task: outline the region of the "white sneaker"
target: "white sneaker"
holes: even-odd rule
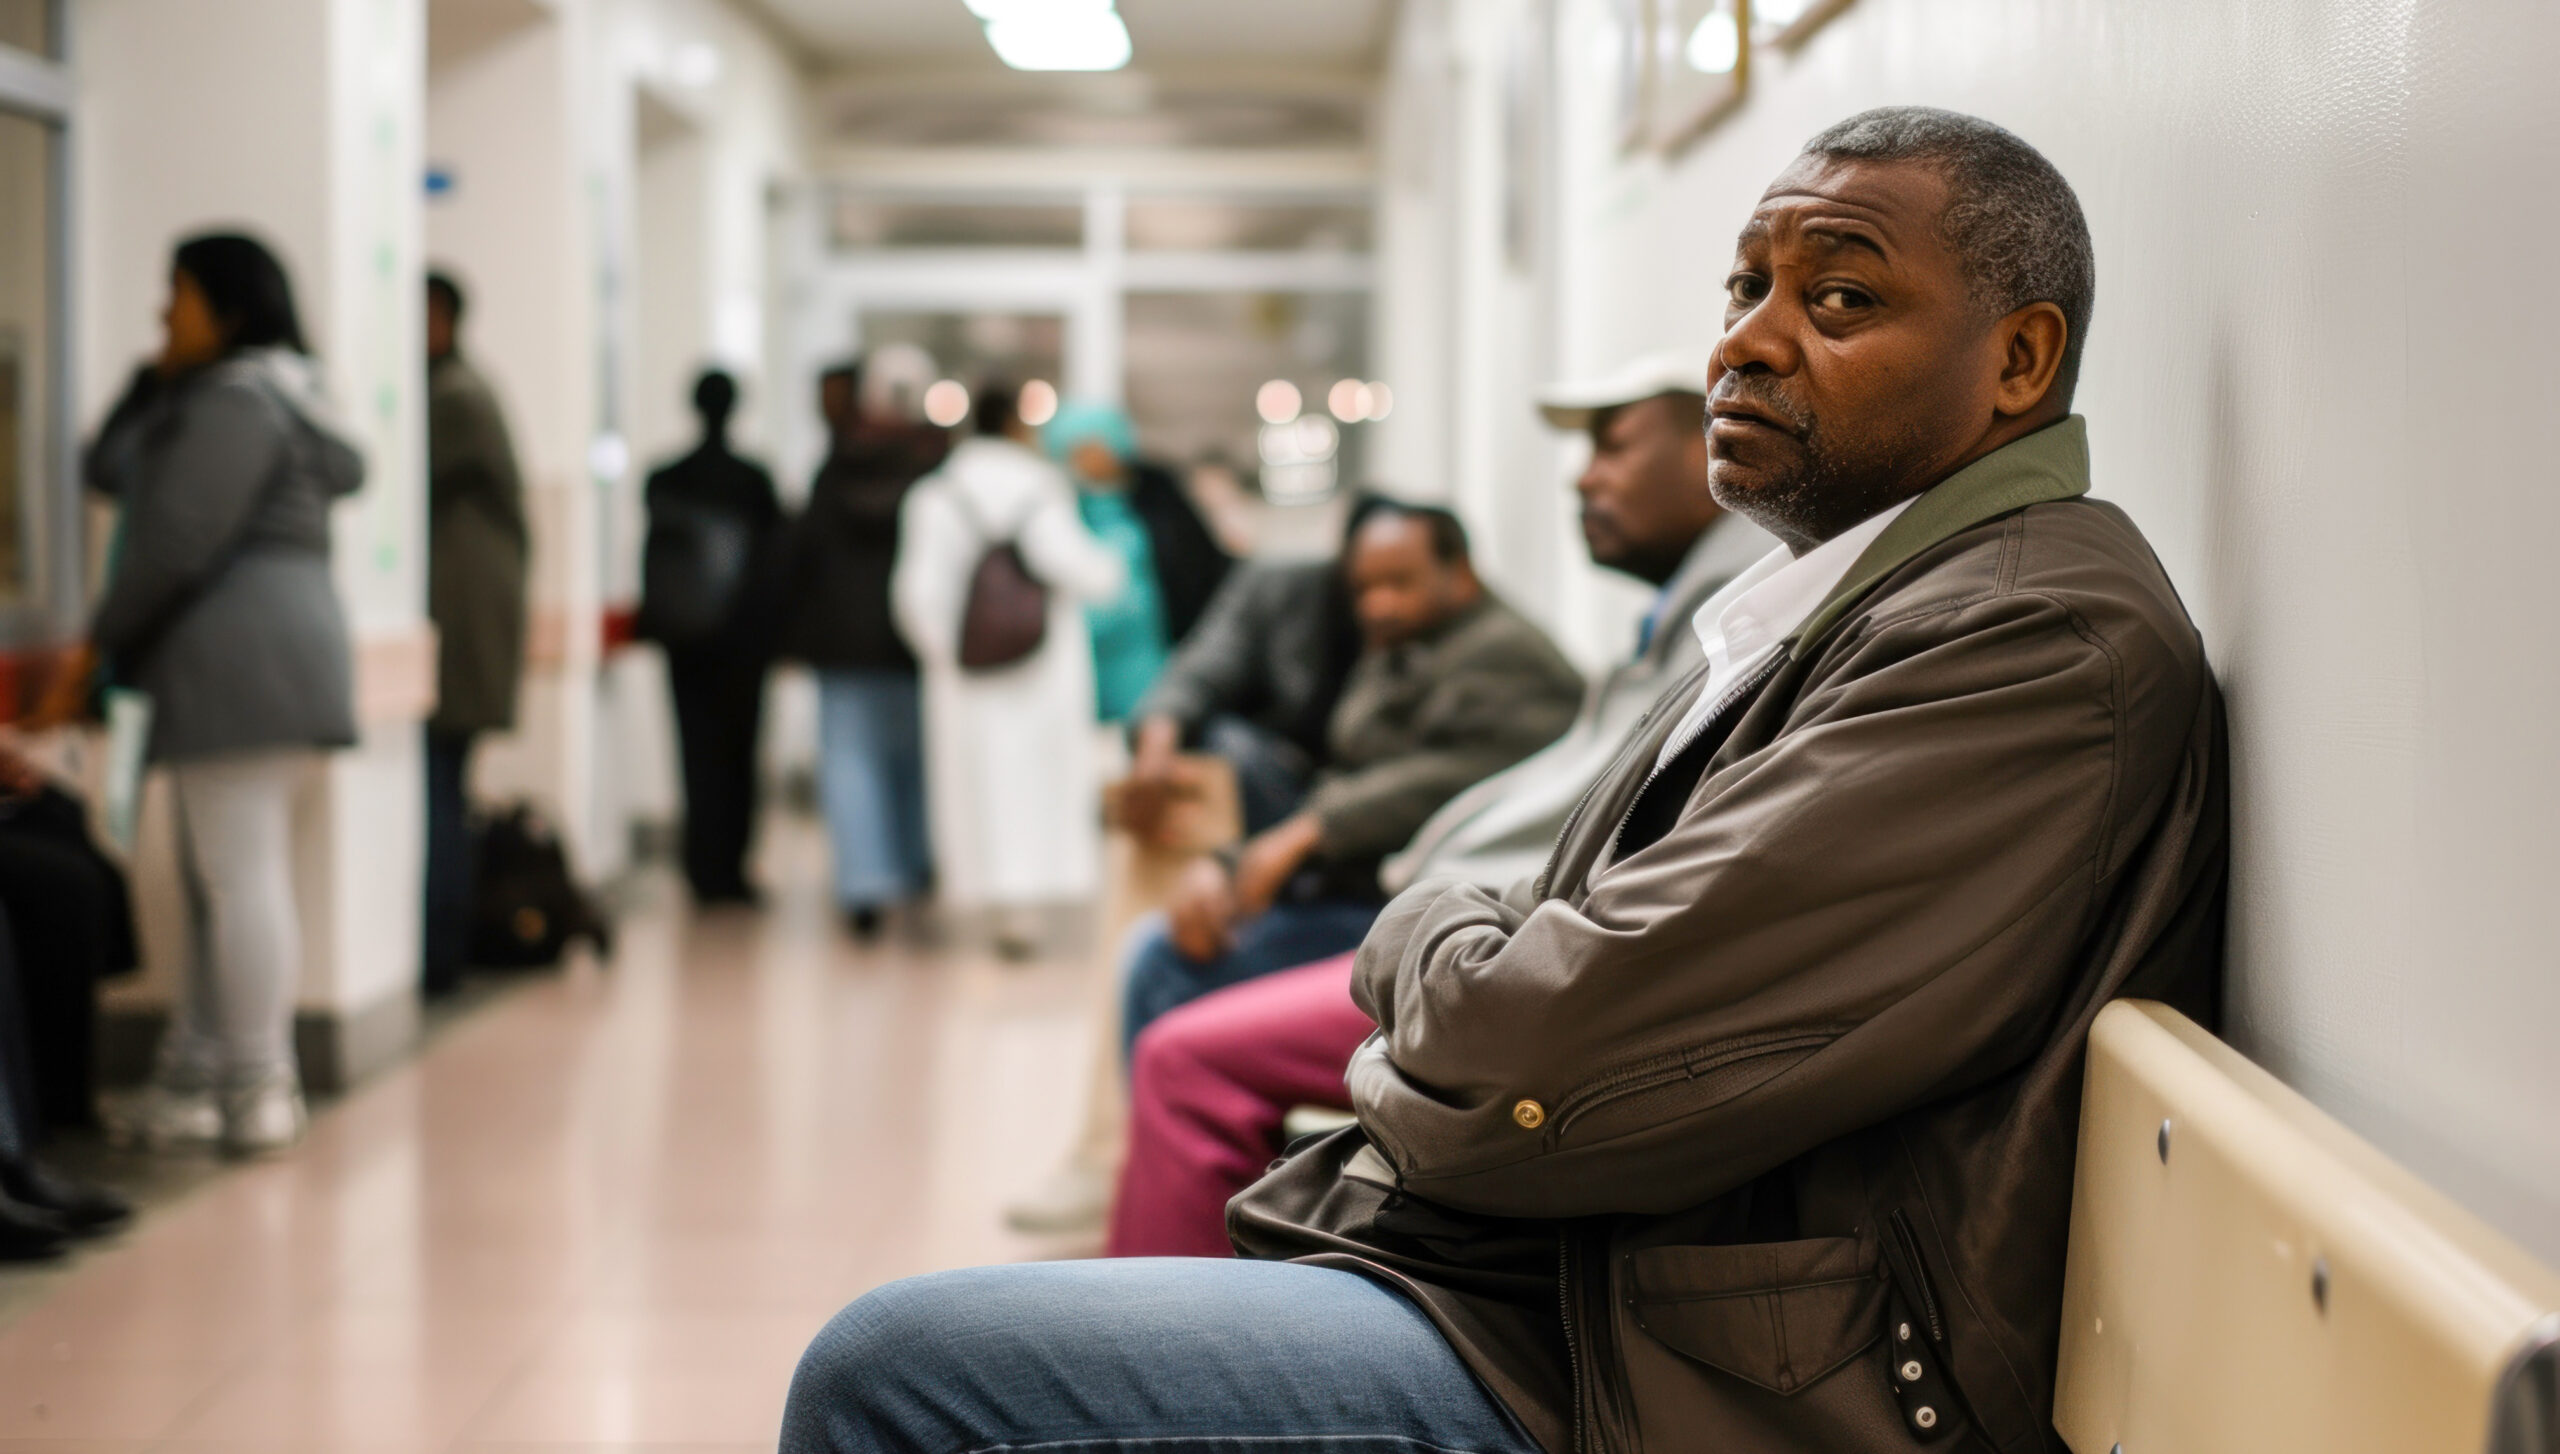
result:
[[[224,1115],[215,1093],[208,1087],[154,1082],[141,1090],[102,1107],[109,1142],[121,1148],[164,1151],[195,1147],[210,1147],[223,1139]]]
[[[238,1155],[255,1155],[283,1150],[299,1142],[308,1126],[308,1115],[297,1077],[289,1070],[276,1072],[247,1085],[226,1091],[221,1099],[221,1138],[224,1149]]]
[[[1019,1233],[1044,1235],[1077,1233],[1100,1229],[1107,1218],[1115,1188],[1113,1174],[1079,1159],[1062,1166],[1034,1191],[1007,1205],[1003,1215],[1008,1226]]]

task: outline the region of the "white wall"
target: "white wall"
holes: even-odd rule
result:
[[[605,876],[623,865],[630,819],[665,816],[674,801],[661,677],[645,653],[600,654],[601,619],[636,591],[640,478],[683,431],[690,412],[669,381],[714,355],[741,375],[749,396],[738,433],[749,446],[771,437],[783,401],[761,386],[774,290],[768,276],[767,188],[798,176],[804,154],[801,81],[779,44],[746,10],[722,0],[542,0],[539,19],[501,42],[439,69],[430,91],[430,156],[453,171],[454,191],[429,209],[430,247],[476,287],[466,342],[507,401],[529,483],[535,537],[534,642],[518,730],[489,744],[475,774],[481,795],[542,801],[562,822],[581,872]],[[643,91],[656,126],[675,131],[643,156]]]
[[[1378,214],[1380,279],[1373,315],[1380,374],[1397,390],[1394,414],[1374,428],[1372,477],[1396,493],[1449,500],[1470,520],[1477,562],[1498,591],[1541,616],[1569,654],[1595,671],[1623,654],[1651,594],[1627,579],[1584,566],[1572,480],[1579,468],[1581,441],[1549,431],[1527,403],[1534,388],[1560,373],[1583,318],[1563,262],[1573,241],[1568,208],[1588,181],[1588,161],[1557,122],[1569,100],[1550,54],[1589,48],[1586,38],[1558,23],[1555,0],[1452,0],[1409,5],[1401,12],[1383,107]],[[1516,206],[1523,214],[1515,242],[1507,215]]]
[[[2045,0],[1862,0],[1793,58],[1764,54],[1743,110],[1677,163],[1618,159],[1597,36],[1605,0],[1560,0],[1561,172],[1551,368],[1591,369],[1645,348],[1714,338],[1729,239],[1768,178],[1821,126],[1869,105],[1918,101],[1986,114],[2044,148],[2079,189],[2099,246],[2099,297],[2079,406],[2091,418],[2098,491],[2128,507],[2158,547],[2206,634],[2232,704],[2236,836],[2228,1033],[2241,1048],[2546,1257],[2560,1258],[2560,973],[2553,972],[2560,762],[2547,744],[2560,707],[2560,632],[2538,591],[2560,512],[2559,299],[2525,270],[2560,226],[2560,89],[2548,84],[2560,12],[2531,0]],[[1484,451],[1458,442],[1451,493],[1490,516],[1545,518],[1572,451],[1558,447],[1546,480],[1496,477]],[[1515,559],[1515,586],[1570,605],[1569,635],[1610,640],[1623,597],[1582,593],[1587,567]],[[1449,31],[1459,84],[1480,93],[1499,74],[1501,33],[1528,7],[1485,0]],[[1388,291],[1434,286],[1407,248],[1389,247]],[[1474,277],[1455,301],[1461,315],[1495,316],[1504,290]],[[1481,217],[1481,168],[1459,167],[1455,204]],[[1526,406],[1489,393],[1457,404],[1461,420]],[[1458,149],[1492,145],[1480,99]],[[1424,357],[1428,346],[1389,335],[1387,357]],[[1406,438],[1396,448],[1428,460],[1431,441]]]
[[[172,243],[209,226],[245,226],[276,247],[293,277],[307,332],[369,459],[365,489],[335,514],[336,572],[358,632],[360,700],[386,702],[382,671],[413,666],[423,592],[422,412],[417,297],[422,18],[419,0],[234,0],[218,7],[151,0],[86,0],[72,8],[80,113],[75,150],[79,414],[90,425],[112,404],[136,360],[154,350]],[[373,712],[360,749],[332,756],[301,816],[305,854],[299,888],[310,941],[301,997],[305,1008],[347,1018],[406,1003],[418,966],[419,766],[413,713]],[[164,839],[144,845],[145,898],[166,905],[168,849]],[[178,947],[162,914],[150,939],[155,974],[138,995],[156,995]]]

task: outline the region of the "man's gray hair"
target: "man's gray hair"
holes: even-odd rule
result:
[[[2078,373],[2094,302],[2094,260],[2090,233],[2075,193],[2048,158],[2010,131],[1977,117],[1933,108],[1906,106],[1868,110],[1817,133],[1804,147],[1805,154],[1844,159],[1923,162],[1938,168],[1948,184],[1949,200],[1940,223],[1942,234],[1968,271],[1975,300],[1995,317],[2040,301],[2056,304],[2067,322],[2067,341],[2057,381],[2066,405]]]

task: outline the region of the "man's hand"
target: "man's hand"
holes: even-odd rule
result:
[[[1141,841],[1157,840],[1165,815],[1181,785],[1179,767],[1180,725],[1168,717],[1156,716],[1144,719],[1136,732],[1131,769],[1121,788],[1120,811],[1125,827]]]
[[[38,703],[19,724],[26,730],[34,732],[48,731],[78,720],[87,710],[90,684],[96,672],[97,658],[93,648],[85,643],[62,655]]]
[[[1234,876],[1234,891],[1241,916],[1257,915],[1270,908],[1288,882],[1321,845],[1321,821],[1310,813],[1300,813],[1248,840],[1240,852]]]
[[[1174,890],[1167,909],[1169,935],[1175,948],[1192,960],[1205,963],[1223,953],[1232,944],[1232,927],[1239,916],[1235,889],[1224,866],[1214,859],[1202,859],[1188,866]]]
[[[16,800],[34,797],[42,791],[46,783],[45,771],[12,744],[0,741],[0,798]]]

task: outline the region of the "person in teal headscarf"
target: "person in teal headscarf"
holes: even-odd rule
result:
[[[1085,606],[1094,654],[1098,716],[1102,721],[1125,721],[1169,660],[1172,645],[1164,592],[1152,534],[1133,497],[1132,484],[1137,445],[1130,417],[1116,405],[1072,400],[1062,404],[1041,435],[1045,449],[1068,473],[1077,487],[1080,513],[1088,530],[1124,561],[1128,585],[1118,598]]]

